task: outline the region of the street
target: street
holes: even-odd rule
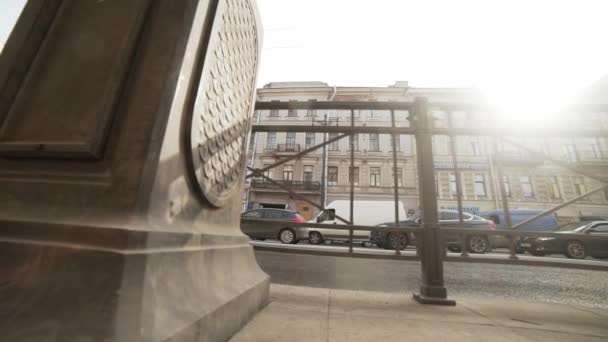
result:
[[[548,267],[491,264],[459,263],[444,263],[445,282],[450,298],[501,298],[583,305],[604,308],[608,308],[607,272]],[[417,292],[420,280],[420,264],[414,261],[386,260],[308,255],[263,251],[256,251],[256,257],[263,270],[270,275],[272,283],[291,285],[340,289],[397,292]]]

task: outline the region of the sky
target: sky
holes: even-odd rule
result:
[[[274,81],[296,81],[315,80],[327,82],[332,85],[367,86],[386,86],[398,80],[408,81],[412,87],[433,87],[472,86],[480,89],[491,103],[507,111],[523,103],[531,111],[553,111],[571,101],[582,89],[608,73],[608,21],[604,18],[608,10],[608,1],[512,0],[507,1],[477,0],[444,1],[436,0],[379,0],[369,1],[347,0],[257,0],[265,33],[258,85]]]
[[[490,102],[506,110],[520,109],[522,105],[533,111],[552,111],[572,101],[580,91],[596,80],[608,74],[608,21],[604,18],[608,10],[608,0],[508,0],[373,0],[257,0],[264,30],[263,49],[257,85],[282,81],[322,81],[339,86],[386,86],[398,81],[407,81],[413,87],[478,87]],[[0,0],[0,47],[8,35],[25,0]]]

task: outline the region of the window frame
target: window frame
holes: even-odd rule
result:
[[[269,150],[273,150],[277,148],[277,133],[275,132],[267,132],[266,142],[265,149]],[[271,140],[271,136],[272,138],[273,144],[270,144]]]
[[[284,165],[283,168],[283,181],[293,181],[294,166],[292,165]]]
[[[328,149],[330,151],[340,151],[340,143],[339,145],[340,140],[337,140],[329,144]],[[331,132],[333,133],[328,133],[328,140],[334,139],[335,138],[339,136],[339,133],[335,133]]]
[[[327,177],[327,185],[330,186],[334,186],[338,185],[339,175],[339,170],[338,166],[328,166]],[[329,172],[333,170],[335,170],[335,172]],[[334,179],[335,177],[335,180],[332,180],[332,175]]]
[[[370,187],[381,187],[382,177],[381,167],[370,167],[369,173],[370,177]],[[377,169],[377,173],[376,173],[372,171],[376,171]]]
[[[359,186],[360,180],[360,170],[358,166],[356,166],[353,168],[349,166],[349,184],[351,184],[351,179],[354,180],[354,186]],[[353,171],[356,175],[356,177],[354,177]]]
[[[475,173],[474,176],[474,185],[473,183],[474,188],[474,192],[475,196],[480,197],[486,197],[488,196],[486,184],[486,178],[485,174],[481,173]],[[481,189],[483,193],[479,193],[479,186],[481,186]],[[481,181],[479,178],[477,177],[481,177]]]
[[[520,189],[522,192],[522,197],[527,199],[531,199],[535,198],[535,194],[531,176],[520,176]],[[529,195],[527,195],[525,189],[524,185],[529,185],[529,189],[530,191]],[[527,179],[526,183],[522,180]]]
[[[368,138],[369,142],[368,151],[373,152],[380,152],[380,137],[378,133],[370,133],[368,134]],[[376,143],[374,144],[376,145],[372,145],[372,142]],[[372,137],[375,137],[373,140]]]

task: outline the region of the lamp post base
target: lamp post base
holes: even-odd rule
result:
[[[455,300],[448,299],[446,298],[428,297],[420,294],[414,294],[413,296],[414,300],[421,304],[439,305],[448,306],[455,306],[456,304]]]

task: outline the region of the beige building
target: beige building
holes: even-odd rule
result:
[[[525,151],[490,137],[457,137],[456,152],[461,173],[463,196],[463,206],[467,211],[474,212],[501,208],[497,170],[499,160],[504,164],[504,183],[508,193],[511,208],[549,208],[598,186],[598,182],[530,156]],[[420,95],[428,98],[437,127],[448,127],[447,113],[432,107],[432,103],[481,101],[480,93],[471,88],[415,88],[402,81],[388,87],[333,87],[321,82],[269,83],[257,92],[259,101],[411,101]],[[355,195],[357,200],[393,200],[392,141],[388,134],[359,134],[355,140]],[[600,137],[567,139],[547,138],[518,138],[518,142],[570,164],[598,174],[608,175],[608,138]],[[289,156],[324,141],[324,133],[292,133],[279,132],[252,134],[248,153],[249,165],[260,168],[274,163],[282,157]],[[322,202],[323,151],[319,149],[274,169],[267,175],[276,181],[289,185],[300,194],[318,203]],[[350,112],[330,110],[266,110],[256,112],[253,124],[323,125],[326,117],[328,125],[350,125]],[[350,156],[349,139],[345,138],[327,147],[327,203],[337,199],[349,199],[349,180]],[[308,203],[294,198],[278,187],[260,179],[253,179],[247,186],[247,207],[283,207],[298,211],[307,218],[312,217],[317,210]],[[418,209],[417,177],[414,136],[401,135],[397,146],[399,197],[407,209]],[[436,185],[439,207],[456,208],[456,182],[450,150],[450,141],[448,136],[434,136]],[[601,192],[559,211],[558,215],[565,220],[588,215],[608,215],[608,192]],[[603,112],[577,113],[565,121],[569,128],[587,129],[608,128],[608,112]],[[451,112],[454,127],[487,127],[495,124],[490,113],[474,111],[466,112]],[[390,126],[391,117],[389,111],[355,110],[355,125]],[[407,111],[396,111],[397,126],[408,126]],[[596,93],[589,95],[585,101],[599,96],[595,87]]]

